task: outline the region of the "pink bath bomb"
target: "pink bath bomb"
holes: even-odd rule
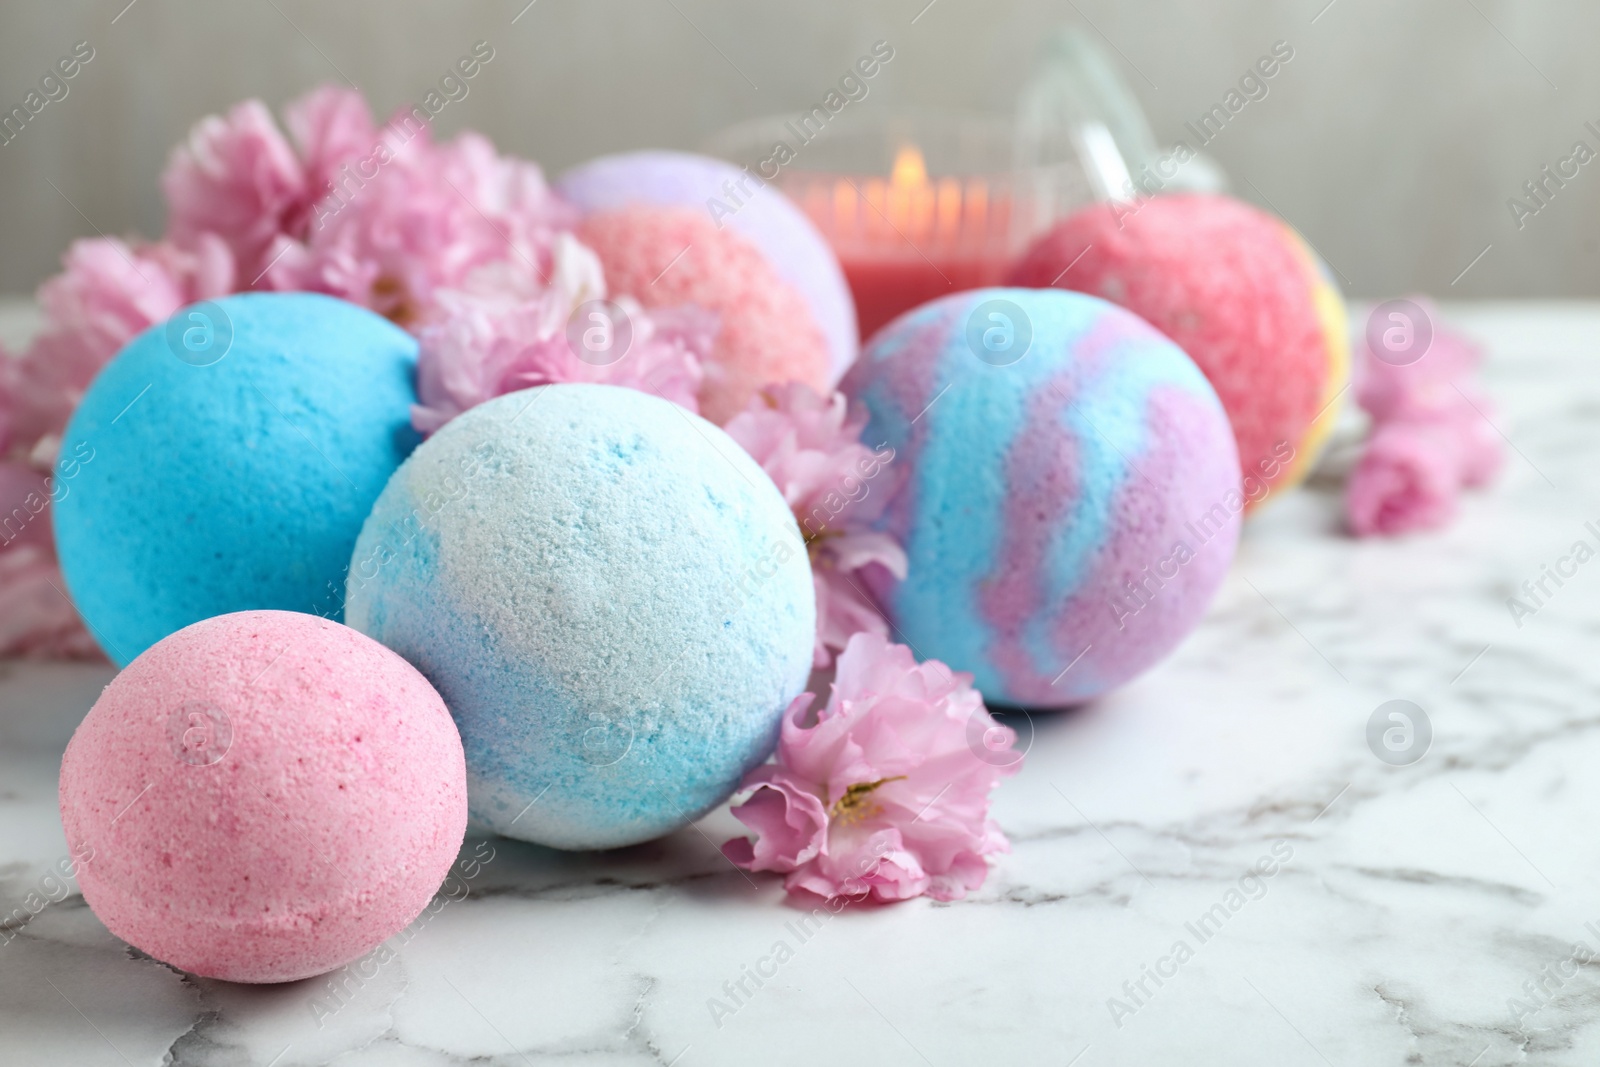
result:
[[[1347,387],[1350,363],[1345,311],[1337,288],[1314,252],[1288,224],[1239,200],[1213,195],[1166,195],[1132,204],[1104,203],[1083,208],[1040,237],[1015,266],[1009,283],[1029,287],[1055,287],[1091,293],[1134,312],[1177,343],[1202,370],[1220,397],[1235,433],[1247,501],[1252,506],[1300,481],[1310,469],[1338,415],[1338,401]]]
[[[59,794],[62,819],[85,900],[113,933],[158,959],[198,975],[242,982],[281,982],[318,975],[360,957],[408,925],[428,904],[460,850],[467,817],[464,752],[449,713],[429,682],[403,659],[357,631],[316,616],[278,611],[250,611],[215,617],[186,627],[150,647],[111,682],[77,730],[63,757]]]
[[[635,298],[646,307],[669,307],[692,302],[719,315],[720,327],[699,398],[702,415],[719,425],[744,408],[749,399],[766,384],[800,381],[823,393],[830,391],[833,377],[828,343],[801,291],[784,279],[758,246],[730,228],[718,229],[703,209],[636,204],[591,214],[581,224],[578,237],[600,257],[610,291]]]

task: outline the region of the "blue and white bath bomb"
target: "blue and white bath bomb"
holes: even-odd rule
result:
[[[363,528],[349,571],[347,621],[408,659],[437,687],[460,727],[466,754],[470,811],[476,820],[505,835],[565,849],[610,848],[648,840],[682,826],[724,800],[775,745],[781,711],[804,688],[811,661],[816,606],[808,558],[791,510],[763,470],[722,430],[658,397],[612,386],[565,384],[511,393],[467,411],[427,440],[392,478]]]
[[[66,429],[63,449],[80,463],[55,505],[52,521],[63,574],[74,603],[105,652],[122,667],[165,636],[202,619],[243,610],[280,609],[340,617],[340,588],[360,526],[387,480],[420,440],[410,427],[417,345],[410,336],[381,317],[350,303],[311,293],[246,293],[188,307],[133,339],[96,377]]]

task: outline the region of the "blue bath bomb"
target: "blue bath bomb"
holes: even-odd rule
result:
[[[470,811],[476,820],[507,836],[567,849],[609,848],[651,839],[685,824],[721,802],[774,747],[782,710],[805,686],[811,662],[816,607],[808,559],[793,514],[764,471],[719,428],[657,397],[609,385],[556,385],[505,395],[461,414],[422,445],[389,482],[362,531],[349,569],[347,621],[408,659],[437,687],[461,729],[467,759]]]
[[[74,478],[63,480],[53,516],[57,548],[70,595],[104,651],[123,666],[156,642],[195,621],[247,609],[284,609],[341,618],[339,593],[360,526],[389,477],[420,440],[410,426],[417,348],[412,337],[371,311],[330,297],[306,293],[246,293],[192,306],[135,338],[96,377],[66,429],[62,455],[77,459]]]

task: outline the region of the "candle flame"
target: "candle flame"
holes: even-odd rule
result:
[[[902,188],[913,188],[925,186],[928,180],[924,157],[915,145],[904,145],[898,151],[893,164],[891,175],[891,185]]]
[[[916,144],[902,143],[896,152],[889,177],[838,178],[808,190],[802,205],[825,231],[836,248],[870,249],[875,254],[903,255],[925,261],[930,253],[944,254],[956,249],[961,254],[996,259],[995,248],[1006,245],[1010,212],[1009,198],[1002,190],[992,190],[984,176],[948,176],[930,180],[924,155]]]

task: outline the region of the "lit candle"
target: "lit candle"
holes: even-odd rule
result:
[[[857,305],[860,332],[864,340],[899,314],[933,299],[962,290],[998,284],[1026,244],[1070,211],[1095,199],[1095,183],[1088,180],[1080,150],[1046,152],[1036,143],[1038,130],[1023,129],[1014,116],[956,111],[889,112],[855,108],[827,127],[827,144],[797,155],[788,145],[795,135],[793,120],[783,117],[743,124],[717,136],[717,153],[744,164],[775,184],[811,218],[837,253]]]
[[[994,284],[1002,279],[1011,252],[1009,193],[1005,188],[994,191],[983,177],[930,179],[922,153],[915,145],[900,147],[888,178],[835,177],[830,187],[819,185],[808,188],[799,202],[827,236],[839,256],[856,302],[861,335],[863,340],[900,313],[947,293]]]

